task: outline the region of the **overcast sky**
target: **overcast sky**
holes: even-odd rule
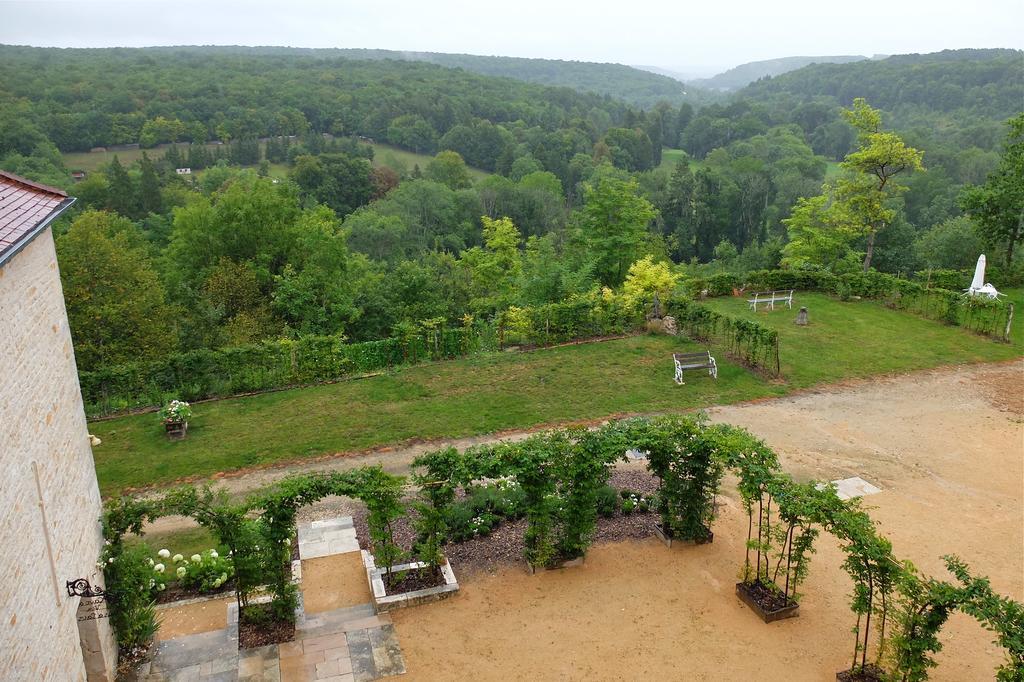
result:
[[[103,1],[0,0],[0,43],[71,47],[134,46],[196,44],[278,45],[312,47],[355,47],[568,59],[652,65],[705,75],[745,62],[793,55],[892,54],[966,47],[1024,47],[1024,0],[896,0],[862,3],[827,0],[589,0],[506,0],[499,2],[452,0],[293,0],[270,2],[259,0],[141,0]]]

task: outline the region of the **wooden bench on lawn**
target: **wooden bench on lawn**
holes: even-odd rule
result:
[[[700,370],[707,369],[710,376],[717,379],[717,365],[715,359],[711,356],[710,349],[705,351],[692,353],[674,353],[673,358],[675,366],[675,383],[683,385],[683,372],[686,370]]]
[[[786,303],[787,307],[791,309],[794,290],[782,290],[784,291],[756,292],[753,299],[748,299],[747,302],[756,313],[758,304],[764,304],[768,306],[770,310],[774,310],[775,303]]]

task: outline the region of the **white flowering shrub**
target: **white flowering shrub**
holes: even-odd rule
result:
[[[160,417],[166,422],[187,422],[192,416],[192,411],[189,403],[177,400],[172,400],[160,410]]]
[[[234,576],[234,569],[231,557],[221,557],[216,549],[205,550],[202,554],[194,554],[187,560],[183,560],[175,571],[181,585],[186,588],[206,592],[218,590]]]

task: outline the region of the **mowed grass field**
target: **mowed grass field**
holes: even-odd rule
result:
[[[104,440],[94,451],[101,490],[108,497],[128,488],[169,483],[186,476],[209,476],[218,472],[417,439],[459,437],[621,414],[687,410],[783,394],[815,384],[957,363],[1006,360],[1022,355],[1022,335],[1019,324],[1011,344],[998,343],[954,327],[891,310],[873,302],[841,302],[823,295],[798,293],[794,304],[809,307],[811,326],[794,326],[795,309],[752,313],[741,298],[718,298],[707,302],[717,309],[756,318],[780,330],[783,381],[770,380],[729,361],[721,350],[712,349],[721,367],[717,381],[697,372],[689,373],[685,386],[674,385],[671,353],[699,348],[697,344],[666,336],[646,336],[526,352],[491,353],[454,361],[402,368],[379,377],[197,404],[186,441],[169,443],[155,414],[134,415],[90,423],[90,431]],[[1024,297],[1016,290],[1014,297],[1019,303]]]
[[[662,159],[658,168],[670,172],[674,170],[679,160],[687,156],[686,152],[681,149],[663,148],[662,153]],[[832,161],[828,161],[826,166],[825,179],[830,180],[834,178],[840,174],[841,170],[838,162]],[[705,161],[691,158],[690,163],[691,170],[695,171],[705,165]]]
[[[147,150],[130,150],[114,152],[71,152],[62,154],[65,166],[70,170],[82,170],[88,173],[95,172],[103,165],[112,161],[115,154],[122,165],[129,166],[140,160],[144,151],[154,160],[162,157],[169,145],[160,145],[155,148]],[[433,157],[425,154],[418,154],[390,145],[379,143],[373,143],[374,153],[373,165],[378,166],[387,166],[399,171],[411,172],[417,164],[422,171]],[[270,174],[275,177],[287,177],[288,166],[283,164],[270,164]],[[487,171],[470,167],[468,172],[475,181],[490,175]],[[214,150],[216,145],[207,145],[208,149]],[[261,142],[261,148],[266,147]]]

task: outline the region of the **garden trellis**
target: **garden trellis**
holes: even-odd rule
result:
[[[756,583],[795,603],[818,533],[823,530],[837,537],[845,554],[843,567],[853,580],[851,610],[857,615],[851,671],[860,672],[879,664],[890,668],[895,680],[923,681],[941,644],[936,635],[952,610],[963,611],[994,632],[1009,658],[996,674],[1000,681],[1024,681],[1024,606],[993,592],[986,579],[974,577],[960,559],[945,557],[956,584],[919,576],[912,566],[896,560],[890,544],[856,500],[841,501],[832,487],[796,482],[781,472],[775,452],[744,430],[726,425],[708,425],[701,417],[667,417],[616,421],[593,430],[577,427],[538,434],[522,441],[475,447],[459,453],[452,447],[421,455],[414,461],[417,498],[410,503],[403,498],[404,479],[374,468],[290,477],[237,505],[207,489],[181,488],[155,500],[120,499],[109,504],[102,519],[107,543],[103,560],[112,621],[123,646],[135,645],[156,629],[152,608],[133,568],[144,556],[123,542],[124,534],[142,532],[145,523],[168,514],[190,515],[233,551],[236,597],[242,609],[256,590],[267,589],[275,618],[293,619],[297,597],[287,569],[296,510],[329,495],[351,496],[367,504],[372,550],[385,568],[399,564],[406,552],[394,542],[394,522],[414,509],[418,537],[412,554],[429,566],[439,566],[448,539],[445,518],[460,489],[480,480],[512,479],[522,487],[527,521],[523,554],[532,567],[550,567],[584,555],[593,537],[601,494],[613,465],[629,448],[648,452],[648,469],[659,479],[655,505],[662,527],[682,540],[710,540],[716,493],[724,470],[734,471],[749,525],[742,575],[744,583]]]

